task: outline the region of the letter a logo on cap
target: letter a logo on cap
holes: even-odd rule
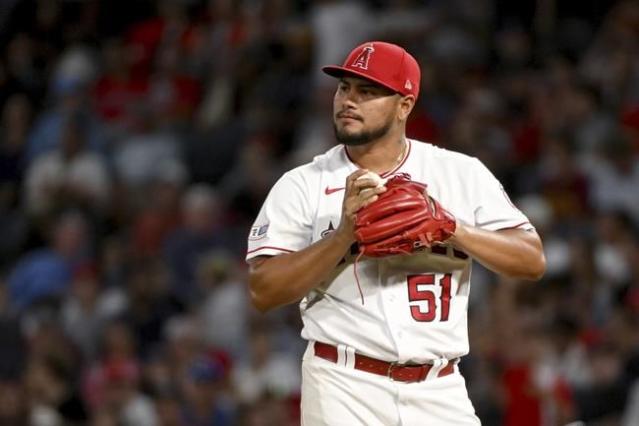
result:
[[[364,47],[360,53],[355,59],[351,65],[351,67],[356,68],[360,68],[364,70],[368,69],[369,60],[371,55],[375,50],[372,45],[369,45]]]

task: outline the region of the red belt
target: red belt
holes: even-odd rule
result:
[[[427,376],[433,365],[431,364],[400,364],[376,359],[356,353],[355,354],[354,368],[363,371],[388,377],[393,380],[407,383],[423,381]],[[338,351],[337,347],[321,342],[314,342],[314,352],[316,356],[337,364],[338,356]],[[438,372],[437,377],[441,377],[449,375],[454,372],[455,361],[450,361],[447,365]]]

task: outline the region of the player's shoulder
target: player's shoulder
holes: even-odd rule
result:
[[[411,149],[419,156],[427,157],[429,159],[439,161],[445,164],[458,166],[461,167],[474,167],[479,161],[477,158],[461,152],[443,148],[427,142],[411,139]]]

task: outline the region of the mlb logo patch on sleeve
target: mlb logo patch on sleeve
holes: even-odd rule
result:
[[[249,236],[249,240],[258,240],[265,237],[269,226],[269,224],[265,224],[267,225],[261,225],[253,226],[250,231]]]

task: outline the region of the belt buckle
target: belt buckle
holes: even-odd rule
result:
[[[387,371],[387,379],[388,377],[391,381],[395,381],[393,377],[392,376],[392,372],[395,368],[399,366],[399,363],[397,362],[390,362],[390,364]]]

